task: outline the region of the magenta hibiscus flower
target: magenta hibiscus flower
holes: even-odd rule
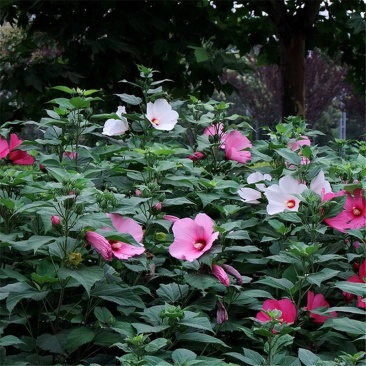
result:
[[[248,138],[238,131],[231,131],[227,136],[225,140],[225,151],[226,157],[230,160],[236,161],[240,163],[244,164],[251,159],[251,152],[244,149],[252,148],[252,145]]]
[[[334,197],[343,195],[347,196],[345,204],[342,212],[335,217],[323,219],[327,224],[333,228],[341,232],[344,232],[348,229],[359,229],[366,226],[366,200],[363,194],[363,190],[360,188],[354,189],[353,195],[345,191],[341,191],[336,194],[332,193],[328,193],[323,196],[323,201],[331,200]]]
[[[174,236],[174,241],[170,246],[169,251],[170,255],[178,259],[186,260],[190,262],[198,258],[210,249],[220,233],[214,231],[213,227],[214,223],[210,217],[203,213],[199,213],[195,219],[187,218],[180,219],[174,222],[172,229]]]
[[[315,323],[324,323],[328,318],[333,317],[337,317],[337,312],[333,312],[329,313],[332,315],[322,315],[312,312],[312,310],[315,310],[319,308],[325,307],[329,308],[330,306],[328,302],[327,302],[322,294],[319,294],[315,295],[313,291],[308,291],[307,296],[307,305],[304,309],[304,310],[308,310],[310,313],[310,318],[312,318]]]
[[[120,232],[129,234],[138,242],[140,246],[136,246],[122,242],[109,240],[96,232],[88,231],[86,234],[86,239],[102,256],[107,261],[111,260],[113,255],[122,260],[127,259],[133,256],[142,254],[145,250],[143,246],[140,242],[143,237],[143,231],[139,224],[130,218],[124,218],[118,214],[108,214],[112,221],[112,223],[116,230]]]
[[[5,158],[9,154],[9,158],[13,164],[22,165],[32,165],[34,162],[34,158],[25,151],[19,150],[17,148],[22,142],[16,134],[10,134],[10,143],[0,137],[0,158]]]
[[[359,272],[358,275],[353,275],[349,278],[347,280],[348,282],[365,284],[366,282],[366,260],[361,263],[361,264],[359,268]],[[366,308],[366,304],[361,296],[357,296],[358,304],[359,308]],[[351,301],[355,295],[345,292],[343,292],[343,295],[347,302]]]
[[[291,324],[295,322],[296,316],[296,307],[290,299],[285,299],[279,300],[269,299],[265,300],[262,306],[262,310],[267,311],[274,310],[278,310],[282,313],[279,319],[282,323],[286,323]],[[256,319],[262,322],[267,322],[271,320],[270,316],[261,310],[256,316]]]

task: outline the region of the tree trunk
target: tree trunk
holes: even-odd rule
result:
[[[305,41],[305,33],[298,31],[289,34],[280,40],[280,67],[282,75],[282,116],[286,117],[291,115],[305,117],[305,99],[304,76]]]

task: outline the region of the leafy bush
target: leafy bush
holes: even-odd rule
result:
[[[293,365],[361,365],[364,358],[366,271],[366,201],[364,195],[366,184],[366,159],[359,152],[363,145],[345,145],[338,151],[310,144],[315,131],[307,131],[305,122],[293,117],[266,132],[269,138],[251,143],[251,128],[236,115],[227,116],[228,103],[212,101],[202,102],[193,96],[170,104],[162,86],[167,80],[155,80],[156,71],[140,66],[141,80],[128,83],[136,88],[136,95],[118,94],[125,107],[119,106],[116,113],[94,115],[93,103],[100,102],[97,90],[76,90],[58,85],[60,97],[50,101],[44,119],[25,123],[38,127],[42,139],[21,142],[11,130],[12,122],[3,126],[0,147],[2,168],[0,174],[1,280],[0,361],[5,365],[109,364],[162,366],[167,365]]]

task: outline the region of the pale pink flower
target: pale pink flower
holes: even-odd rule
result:
[[[227,159],[235,161],[244,164],[251,159],[251,152],[244,149],[252,148],[252,145],[248,138],[238,131],[231,131],[227,136],[225,142],[225,152]]]
[[[143,231],[141,227],[137,222],[130,218],[124,218],[118,214],[106,214],[112,219],[112,223],[116,230],[122,233],[126,233],[131,235],[140,246],[137,246],[118,241],[108,240],[98,233],[90,231],[86,232],[86,239],[102,256],[106,260],[111,260],[113,255],[119,259],[124,260],[136,255],[142,254],[145,250],[143,246],[140,242],[143,237]]]
[[[243,202],[251,204],[259,204],[260,202],[259,200],[262,196],[261,192],[251,188],[242,188],[237,191]]]
[[[261,191],[265,191],[267,187],[262,183],[258,183],[256,182],[261,182],[266,180],[271,182],[272,178],[270,174],[263,174],[260,172],[253,172],[255,173],[251,173],[247,178],[247,180],[248,184],[252,184],[256,183],[258,184],[255,184],[256,188],[260,190]]]
[[[310,189],[316,193],[322,196],[332,191],[331,188],[330,183],[325,179],[324,172],[321,170],[315,178],[314,177],[310,184]]]
[[[228,314],[226,309],[223,303],[222,302],[218,300],[217,303],[217,311],[216,315],[217,321],[218,324],[222,324],[222,323],[227,321],[228,319]]]
[[[366,260],[364,260],[359,267],[359,270],[358,275],[352,275],[349,279],[348,277],[347,282],[365,284],[366,282]],[[346,301],[349,302],[353,299],[355,295],[345,292],[342,293]],[[359,308],[366,308],[366,304],[363,300],[361,296],[357,296],[358,304]]]
[[[264,301],[262,306],[262,310],[267,311],[274,310],[278,310],[282,312],[282,314],[279,319],[281,323],[286,323],[290,324],[294,323],[297,314],[296,312],[296,308],[292,301],[289,299],[276,300],[272,299],[268,299]],[[271,320],[270,316],[261,310],[256,316],[256,319],[262,322],[267,322]]]
[[[225,286],[227,287],[230,286],[230,280],[228,275],[225,270],[221,266],[214,264],[213,263],[211,273]]]
[[[307,136],[301,136],[301,137],[299,140],[291,139],[288,144],[288,147],[295,151],[299,149],[303,146],[309,146],[311,145],[311,141],[310,140]]]
[[[57,226],[60,225],[61,220],[60,220],[59,216],[55,215],[51,216],[51,221],[53,226]]]
[[[219,124],[214,124],[209,126],[205,128],[204,133],[204,135],[211,136],[216,136],[216,135],[220,138],[221,144],[220,148],[221,147],[223,150],[225,147],[225,143],[227,136],[227,134],[223,133],[223,129],[224,127],[223,123],[217,123]]]
[[[264,193],[268,200],[267,211],[269,215],[271,215],[282,212],[286,210],[293,211],[297,212],[299,207],[300,199],[295,196],[300,194],[307,188],[306,185],[299,183],[296,179],[291,176],[284,176],[279,180],[279,184],[274,184],[267,188]]]
[[[304,309],[304,310],[308,310],[310,313],[310,318],[312,318],[315,323],[324,323],[328,318],[333,317],[337,317],[337,313],[335,312],[331,312],[330,315],[322,315],[312,312],[312,310],[315,310],[319,308],[325,307],[329,308],[330,306],[328,302],[327,302],[322,294],[319,294],[315,295],[313,291],[308,291],[307,296],[307,305]]]
[[[124,134],[129,128],[128,122],[126,118],[121,115],[126,113],[125,108],[124,106],[119,106],[116,113],[120,119],[109,119],[106,121],[104,125],[102,134],[109,136],[113,136],[120,135]]]
[[[157,202],[154,207],[156,210],[161,210],[162,206],[162,203],[161,202]]]
[[[151,102],[147,103],[147,112],[145,116],[151,123],[154,128],[158,130],[164,130],[168,131],[172,130],[178,121],[179,114],[173,110],[170,104],[164,99],[158,99],[153,103]]]
[[[194,220],[190,218],[185,218],[175,221],[172,228],[174,236],[174,242],[170,245],[169,252],[174,258],[190,261],[192,261],[198,258],[206,252],[212,247],[213,243],[218,237],[219,233],[215,232],[213,228],[214,224],[211,218],[203,213],[199,213]]]
[[[339,196],[346,195],[346,201],[342,212],[335,217],[323,219],[327,224],[333,228],[341,232],[344,232],[349,229],[358,229],[362,228],[366,226],[366,200],[363,194],[363,190],[360,188],[354,189],[353,196],[351,193],[344,191],[340,191],[336,194],[332,193],[328,193],[323,196],[323,201],[331,200],[334,197]]]

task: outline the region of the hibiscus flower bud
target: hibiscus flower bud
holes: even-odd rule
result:
[[[188,156],[188,158],[192,160],[193,162],[203,159],[205,155],[204,154],[203,152],[198,151]]]
[[[218,324],[222,324],[222,323],[227,321],[228,319],[228,314],[226,309],[224,305],[221,301],[217,301],[217,322]]]
[[[160,211],[162,207],[162,203],[161,202],[157,202],[154,207],[155,209]]]
[[[42,164],[39,164],[39,169],[44,173],[48,172],[47,171],[47,170],[44,164],[40,163]]]
[[[212,266],[212,271],[211,273],[216,277],[217,277],[222,284],[227,287],[230,286],[230,280],[227,274],[223,268],[220,266],[215,264],[213,265]]]
[[[236,283],[239,285],[242,285],[243,282],[241,274],[233,267],[229,265],[225,264],[222,265],[222,266],[227,273],[231,275],[236,279]]]
[[[137,197],[141,196],[142,192],[138,189],[135,190],[135,194]]]
[[[55,215],[54,215],[51,217],[51,221],[53,226],[57,226],[60,225],[61,222],[59,217]]]

